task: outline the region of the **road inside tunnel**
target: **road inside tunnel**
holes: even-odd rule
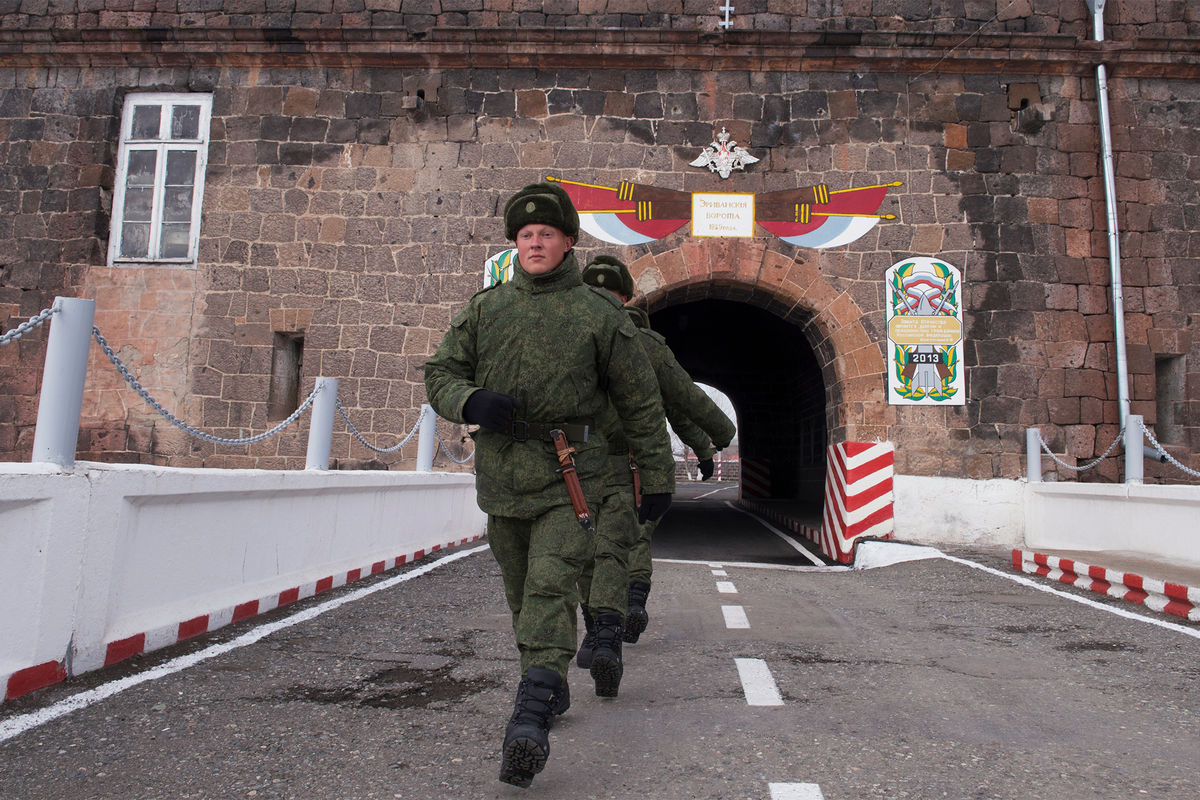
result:
[[[767,463],[769,474],[768,498],[795,504],[798,514],[820,516],[824,488],[826,436],[826,391],[818,359],[802,327],[785,321],[771,312],[749,303],[717,298],[710,298],[672,303],[668,295],[665,305],[650,314],[652,328],[664,336],[679,362],[696,381],[717,388],[729,397],[737,414],[740,459]]]

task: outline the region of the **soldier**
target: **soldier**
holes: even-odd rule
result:
[[[734,424],[680,366],[661,335],[651,330],[647,313],[636,307],[624,306],[641,333],[639,339],[654,370],[667,416],[680,439],[697,453],[701,475],[705,481],[714,473],[714,452],[728,446],[736,432]],[[624,642],[635,643],[649,624],[645,606],[652,583],[651,537],[658,520],[641,523],[628,556],[628,587],[622,633]],[[611,256],[596,256],[584,270],[583,278],[586,283],[607,289],[625,304],[635,292],[632,277],[623,262]],[[586,666],[597,645],[596,639],[585,635],[577,660],[580,666]],[[594,632],[585,603],[584,620],[589,634]],[[625,483],[631,482],[626,472]]]
[[[481,426],[474,433],[478,504],[488,515],[488,539],[501,571],[523,672],[504,739],[500,780],[525,787],[548,761],[551,717],[570,705],[566,673],[575,648],[578,575],[594,551],[591,519],[607,467],[607,444],[595,418],[610,403],[641,466],[645,493],[638,520],[658,519],[669,507],[674,484],[673,464],[659,397],[644,390],[654,376],[637,341],[637,331],[608,295],[583,284],[573,249],[579,226],[578,215],[562,188],[542,182],[524,187],[510,198],[504,208],[505,233],[518,249],[513,279],[476,293],[452,322],[435,355],[426,363],[426,390],[432,407],[447,420]]]

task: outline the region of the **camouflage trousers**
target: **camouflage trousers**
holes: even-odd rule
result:
[[[624,617],[627,609],[627,591],[629,576],[629,552],[636,538],[638,525],[631,483],[627,488],[612,492],[602,501],[596,521],[596,539],[594,559],[584,568],[579,585],[582,603],[588,607],[593,615],[614,611]]]
[[[657,520],[638,524],[637,538],[630,549],[628,575],[630,581],[641,581],[651,583],[652,567],[651,543],[653,533],[658,524]]]
[[[520,654],[522,675],[531,667],[551,668],[565,678],[577,645],[578,577],[593,555],[594,538],[578,523],[571,505],[554,506],[536,518],[526,519],[488,515],[488,536],[490,548],[501,570],[507,602],[511,612],[516,643]]]

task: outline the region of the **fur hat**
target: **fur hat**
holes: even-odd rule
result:
[[[504,211],[505,234],[507,239],[515,241],[519,229],[530,224],[545,224],[559,229],[567,236],[578,238],[579,216],[568,194],[561,187],[545,182],[529,184],[517,192],[506,202]]]
[[[623,262],[612,256],[600,255],[593,258],[585,268],[582,274],[583,281],[587,284],[617,292],[628,298],[632,297],[635,290],[632,276]]]

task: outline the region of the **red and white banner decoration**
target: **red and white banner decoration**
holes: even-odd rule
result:
[[[825,555],[841,563],[852,563],[854,542],[862,537],[891,538],[894,530],[893,494],[894,446],[889,442],[867,443],[846,442],[828,447],[823,521],[820,546]]]

